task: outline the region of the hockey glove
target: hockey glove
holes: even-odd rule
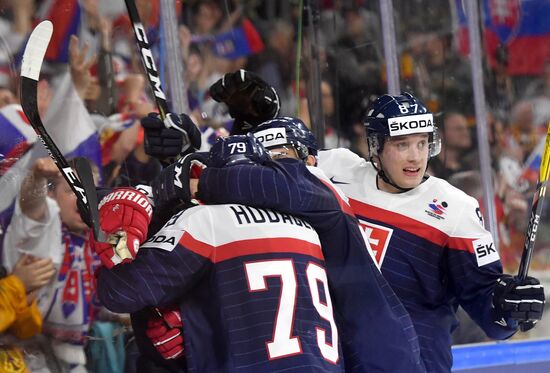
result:
[[[188,207],[193,197],[190,188],[190,179],[198,179],[202,170],[206,167],[207,161],[207,153],[201,152],[187,154],[187,155],[163,169],[159,175],[151,183],[155,204],[156,210],[160,210],[168,208],[172,209],[179,206]]]
[[[536,278],[528,277],[521,283],[517,277],[507,275],[503,275],[497,282],[494,289],[493,300],[494,322],[505,327],[514,329],[519,325],[521,331],[526,331],[532,328],[541,319],[545,301],[544,288]]]
[[[138,251],[140,244],[147,238],[148,226],[151,220],[152,212],[152,207],[148,198],[143,193],[131,188],[120,188],[114,190],[103,198],[99,204],[99,213],[100,225],[102,229],[108,236],[109,243],[102,243],[91,240],[93,249],[99,257],[103,265],[110,269],[114,266],[123,262],[133,261]]]
[[[280,101],[275,89],[257,75],[248,71],[242,69],[232,73],[227,73],[210,87],[210,95],[216,101],[225,103],[228,107],[231,117],[235,119],[230,135],[244,134],[261,123],[277,116],[280,108]]]
[[[180,155],[184,155],[190,153],[199,149],[201,145],[201,135],[200,131],[187,114],[178,114],[168,113],[163,121],[157,113],[150,113],[148,116],[141,119],[141,123],[144,129],[144,140],[145,152],[149,155],[162,160]]]
[[[271,159],[268,153],[258,139],[250,133],[246,135],[235,135],[224,138],[219,138],[210,150],[208,160],[209,167],[221,168],[227,166],[231,166],[241,164],[246,164],[261,165],[270,161]]]
[[[176,359],[183,356],[184,344],[182,329],[183,325],[180,313],[179,307],[175,306],[169,306],[171,307],[158,308],[156,309],[159,314],[153,316],[148,320],[147,325],[146,334],[160,354],[166,359]]]

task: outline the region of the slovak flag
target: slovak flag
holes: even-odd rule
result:
[[[482,0],[482,14],[485,44],[490,66],[495,66],[495,53],[500,44],[508,51],[508,74],[513,75],[538,75],[542,73],[545,61],[550,60],[550,0]],[[469,46],[467,28],[467,21],[464,9],[465,0],[455,0],[455,7],[458,26],[458,39],[459,51],[466,56],[469,52]]]
[[[51,62],[67,63],[69,61],[68,48],[71,35],[78,34],[81,18],[81,9],[78,0],[45,0],[40,7],[38,17],[40,21],[49,20],[55,25],[51,39],[45,56],[45,60]]]

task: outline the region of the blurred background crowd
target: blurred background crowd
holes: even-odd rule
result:
[[[312,128],[325,148],[347,147],[367,159],[368,151],[362,121],[369,100],[388,91],[380,2],[372,0],[267,1],[251,0],[135,0],[172,109],[189,113],[203,134],[203,151],[219,136],[227,135],[233,122],[225,106],[209,98],[208,87],[226,73],[242,68],[255,72],[276,88],[281,98],[281,115],[297,116]],[[47,18],[53,22],[54,32],[38,84],[38,105],[41,117],[57,145],[67,157],[85,156],[97,166],[99,183],[106,186],[134,185],[150,181],[160,170],[159,162],[145,155],[139,119],[156,109],[141,62],[123,0],[0,0],[0,238],[6,278],[37,262],[46,274],[52,263],[38,261],[31,256],[6,264],[10,249],[4,239],[16,208],[14,201],[29,173],[45,178],[53,176],[36,160],[45,155],[19,106],[19,71],[22,53],[29,34],[38,22]],[[483,76],[486,104],[486,119],[494,196],[500,254],[506,272],[516,273],[523,246],[524,237],[550,114],[550,0],[480,0]],[[411,0],[393,2],[400,87],[422,99],[435,114],[443,145],[440,155],[429,164],[430,174],[443,178],[481,201],[485,198],[482,187],[465,7],[461,0]],[[547,209],[544,210],[531,271],[550,289],[550,233]],[[95,310],[84,324],[91,328],[97,319],[121,326],[110,334],[130,336],[125,318],[104,313],[91,294],[85,295]],[[466,321],[455,335],[457,343],[481,342],[486,338]],[[543,322],[528,334],[532,337],[550,337],[550,322]],[[162,21],[175,20],[173,38],[169,38]],[[179,89],[183,94],[182,102],[170,102],[170,96]],[[97,338],[97,334],[83,333],[84,344]],[[0,349],[11,329],[3,326]],[[173,63],[182,69],[181,76],[173,76]],[[42,333],[49,335],[46,320]],[[31,289],[45,284],[31,284]]]

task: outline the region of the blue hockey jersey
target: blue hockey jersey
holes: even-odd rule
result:
[[[504,339],[516,332],[493,322],[491,307],[493,289],[502,272],[502,267],[490,233],[485,229],[477,201],[440,178],[430,177],[419,186],[405,193],[391,194],[377,189],[376,182],[377,172],[371,164],[345,148],[319,152],[319,166],[345,193],[366,234],[384,275],[409,312],[420,340],[421,353],[429,372],[449,372],[452,366],[451,343],[451,334],[458,323],[454,314],[459,303],[491,338]]]
[[[251,165],[238,165],[219,169],[210,167],[203,171],[199,185],[199,198],[209,203],[220,203],[231,202],[251,204],[259,207],[272,208],[285,212],[292,211],[312,225],[319,235],[325,257],[329,283],[342,339],[346,370],[361,372],[420,372],[425,371],[419,352],[419,343],[410,318],[404,307],[378,270],[367,248],[365,240],[346,198],[318,168],[306,167],[303,162],[291,159],[283,159],[263,167]]]
[[[133,262],[99,270],[97,282],[98,294],[103,305],[115,312],[136,312],[146,307],[161,306],[179,303],[183,321],[187,371],[193,372],[341,372],[344,368],[340,341],[329,291],[324,258],[318,236],[311,226],[301,219],[274,211],[239,205],[203,206],[192,208],[175,215],[164,227],[141,246],[138,254]]]

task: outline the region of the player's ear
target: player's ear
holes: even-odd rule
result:
[[[308,155],[305,161],[306,165],[311,166],[316,166],[317,162],[317,161],[316,157],[312,155]]]

